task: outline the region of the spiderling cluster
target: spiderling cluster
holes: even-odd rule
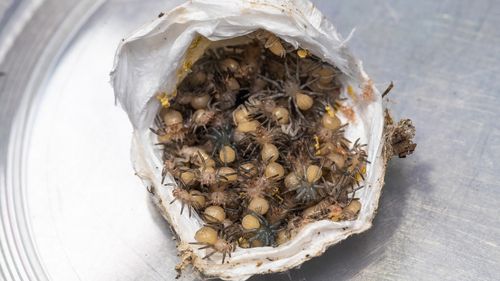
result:
[[[177,184],[165,184],[165,188],[171,188],[174,199],[182,204],[181,215],[187,207],[187,215],[197,212],[206,224],[193,237],[208,252],[206,259],[218,252],[223,254],[222,262],[238,247],[278,246],[286,242],[306,223],[322,219],[338,221],[355,219],[362,205],[354,194],[361,188],[368,161],[364,146],[357,141],[351,142],[343,136],[348,123],[342,124],[336,112],[343,105],[339,95],[343,86],[338,79],[340,73],[338,69],[305,50],[297,49],[267,31],[260,30],[235,40],[235,45],[207,47],[200,59],[192,65],[189,73],[178,86],[176,96],[170,99],[160,96],[162,107],[151,130],[156,134],[163,153],[163,177],[172,176]]]

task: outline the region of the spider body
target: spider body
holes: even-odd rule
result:
[[[222,224],[213,224],[208,224],[203,227],[195,233],[195,238],[197,242],[190,243],[190,244],[201,245],[200,250],[205,249],[211,249],[212,251],[205,255],[202,259],[208,259],[216,253],[221,253],[222,255],[221,263],[224,264],[227,254],[230,258],[232,253],[235,249],[235,245],[234,236],[227,230],[230,229]]]
[[[251,212],[250,215],[256,217],[260,225],[261,226],[257,228],[252,230],[246,230],[246,233],[249,235],[248,242],[251,243],[255,241],[259,241],[264,246],[270,246],[275,247],[277,246],[276,239],[277,232],[281,229],[281,221],[271,224],[267,221],[265,217],[255,212]]]
[[[171,201],[170,204],[174,203],[178,199],[181,203],[181,209],[180,213],[182,214],[185,207],[187,204],[189,213],[189,217],[191,217],[193,207],[196,210],[203,208],[206,200],[204,195],[200,192],[196,190],[188,191],[182,188],[174,188],[172,191],[172,195],[174,196],[174,200]]]

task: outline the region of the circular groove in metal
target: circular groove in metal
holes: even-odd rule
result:
[[[51,0],[44,3],[26,26],[21,35],[17,38],[5,59],[0,66],[0,69],[9,69],[0,82],[1,93],[0,101],[10,105],[1,111],[3,124],[11,124],[10,128],[6,126],[1,128],[0,136],[6,136],[5,141],[9,135],[11,140],[3,145],[0,151],[1,163],[7,164],[0,167],[2,178],[1,186],[2,212],[0,228],[0,242],[4,263],[0,263],[0,269],[6,280],[49,280],[37,253],[35,243],[31,233],[27,207],[27,196],[25,188],[25,176],[27,145],[29,138],[30,117],[37,111],[33,109],[34,100],[41,98],[37,95],[37,90],[49,74],[62,50],[68,45],[71,39],[96,8],[100,5],[103,1],[55,1]],[[49,30],[52,32],[40,32],[40,30]]]

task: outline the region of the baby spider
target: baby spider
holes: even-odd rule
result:
[[[272,203],[269,210],[266,214],[266,217],[269,223],[273,224],[284,219],[292,212],[296,210],[297,204],[294,199],[292,195],[288,195],[284,194],[283,198],[278,199],[273,205]]]
[[[213,95],[215,101],[210,105],[214,108],[220,111],[228,110],[236,105],[237,97],[240,92],[240,90],[244,90],[246,88],[242,88],[239,81],[234,77],[230,76],[224,76],[226,77],[221,77],[218,83],[219,86]]]
[[[320,92],[324,93],[329,92],[330,95],[336,98],[340,95],[341,85],[340,86],[335,78],[338,74],[339,76],[340,71],[329,66],[323,65],[319,65],[321,66],[313,70],[310,75],[315,78],[317,78],[313,84],[312,83],[310,87],[313,91]]]
[[[340,90],[341,86],[338,82],[338,79],[334,79],[342,72],[340,70],[334,67],[329,65],[322,62],[320,58],[308,52],[306,56],[307,57],[299,56],[300,50],[295,53],[289,54],[293,57],[295,57],[296,61],[296,69],[298,63],[300,72],[299,77],[302,79],[306,79],[309,77],[317,78],[314,83],[310,84],[310,88],[315,91],[324,93],[329,92],[330,95],[337,96],[340,94]]]
[[[236,147],[233,143],[233,128],[230,124],[226,124],[223,128],[216,128],[215,126],[207,136],[212,142],[213,146],[212,157],[218,152],[219,154],[219,158],[221,162],[226,164],[235,161],[237,155],[236,151]]]
[[[210,204],[220,206],[226,208],[226,206],[231,206],[237,204],[237,199],[238,195],[235,192],[228,188],[228,184],[214,184],[209,187],[208,199],[209,203]]]
[[[241,223],[244,230],[244,234],[248,237],[248,242],[252,244],[254,241],[263,246],[270,246],[275,247],[277,246],[276,239],[276,235],[279,230],[281,225],[281,221],[271,224],[260,214],[256,212],[250,211],[251,212],[244,217],[243,218]]]
[[[194,172],[201,185],[202,188],[206,186],[210,186],[216,184],[219,180],[217,173],[214,167],[204,165],[194,170]]]
[[[273,200],[273,196],[279,192],[279,186],[278,182],[282,177],[284,173],[284,168],[279,164],[274,162],[267,165],[261,164],[256,166],[252,164],[252,167],[248,167],[247,173],[241,171],[238,179],[239,183],[236,189],[239,192],[240,196],[250,202],[252,200],[258,198],[267,198]]]
[[[259,44],[249,44],[244,48],[243,55],[243,59],[240,65],[240,71],[239,75],[246,80],[252,80],[260,69],[262,61],[261,54],[262,56],[262,50]]]
[[[272,33],[268,31],[260,29],[252,34],[251,35],[251,36],[255,36],[255,38],[259,40],[263,43],[265,48],[271,52],[273,54],[279,57],[284,57],[287,53],[287,51],[284,46],[281,39]]]
[[[163,115],[163,119],[159,113],[155,118],[155,124],[157,129],[150,128],[151,131],[158,136],[158,142],[161,144],[168,144],[174,142],[182,142],[185,138],[187,130],[184,126],[182,114],[176,110],[172,110],[168,109]]]
[[[171,154],[176,156],[177,160],[185,163],[189,163],[201,167],[215,167],[215,162],[206,151],[202,146],[190,146],[184,145],[179,149],[170,151]]]
[[[358,187],[360,186],[359,182],[363,180],[364,182],[364,176],[366,168],[366,164],[369,163],[366,152],[364,148],[367,144],[360,144],[358,138],[353,145],[353,146],[349,152],[345,164],[344,168],[341,173],[342,177],[342,184],[350,183],[349,184],[355,183]]]
[[[361,208],[361,204],[359,199],[352,199],[350,203],[343,209],[342,214],[343,218],[347,220],[352,220],[356,218]]]
[[[161,183],[162,185],[164,183],[166,178],[169,174],[174,177],[176,178],[180,177],[181,173],[181,170],[185,167],[185,163],[180,160],[180,159],[173,157],[171,153],[169,153],[167,149],[165,149],[163,155],[163,166],[161,174],[162,178]]]
[[[302,171],[296,169],[286,177],[288,190],[284,193],[295,191],[295,200],[300,203],[307,205],[316,202],[325,196],[326,193],[324,189],[325,188],[324,184],[317,183],[322,177],[322,167],[315,165],[310,165],[308,166],[302,165]]]
[[[275,100],[268,98],[262,97],[259,95],[253,95],[246,101],[244,105],[244,109],[240,109],[240,111],[235,111],[238,113],[243,111],[243,110],[247,111],[247,116],[244,116],[249,120],[256,120],[260,122],[262,126],[271,125],[286,125],[290,123],[290,115],[288,109],[284,106],[277,104]]]
[[[316,130],[314,136],[317,137],[317,141],[321,147],[317,151],[319,154],[324,155],[329,154],[326,152],[332,152],[332,148],[341,148],[345,151],[349,151],[349,144],[351,143],[345,136],[345,129],[348,124],[344,124],[335,129],[327,129],[322,127]]]
[[[192,132],[196,132],[200,127],[207,131],[207,125],[214,119],[216,112],[213,111],[208,109],[197,109],[192,115],[190,121],[190,127]]]
[[[181,209],[180,213],[182,214],[184,209],[186,205],[188,206],[189,216],[190,218],[192,213],[192,209],[198,210],[204,207],[206,202],[205,196],[201,192],[194,190],[188,191],[182,188],[177,188],[172,189],[172,194],[175,198],[169,203],[172,204],[178,199],[181,203]],[[175,185],[173,184],[167,184],[170,185]]]
[[[291,73],[288,67],[287,59],[285,58],[284,67],[285,65],[285,76],[283,80],[279,79],[275,81],[268,78],[262,75],[258,77],[265,80],[270,84],[270,89],[266,90],[262,90],[259,94],[266,98],[279,100],[281,99],[287,102],[290,113],[297,119],[305,120],[306,118],[304,114],[312,109],[315,103],[314,97],[319,101],[325,98],[325,94],[313,91],[309,86],[320,78],[318,77],[310,79],[309,77],[304,83],[300,78],[299,64],[297,62],[295,73]],[[321,104],[320,102],[316,102],[316,104]]]
[[[334,212],[338,212],[340,216],[341,209],[342,211],[341,206],[337,204],[337,203],[334,197],[329,196],[322,200],[318,203],[312,206],[305,209],[302,213],[302,217],[305,219],[310,219],[312,218],[321,219],[328,215],[332,214]]]
[[[209,165],[207,161],[203,157],[199,152],[199,159],[201,159],[201,164],[199,167],[192,170],[194,174],[196,179],[200,182],[202,188],[207,186],[211,186],[217,184],[222,184],[235,182],[237,179],[237,172],[233,168],[227,167],[223,167],[216,169],[213,165]]]
[[[189,243],[196,245],[204,245],[198,249],[201,250],[210,248],[213,250],[202,258],[207,259],[216,253],[222,253],[222,263],[223,265],[227,254],[230,258],[232,253],[235,249],[235,242],[233,238],[229,234],[226,227],[222,224],[207,224],[198,230],[195,235],[196,242]]]
[[[256,157],[255,153],[259,147],[260,149],[260,155],[262,160],[266,163],[275,161],[279,158],[280,154],[280,148],[288,147],[287,146],[289,139],[287,135],[283,133],[277,128],[273,128],[273,129],[261,126],[258,126],[256,130],[245,135],[239,142],[239,146],[244,148],[242,152],[246,157],[251,159]]]

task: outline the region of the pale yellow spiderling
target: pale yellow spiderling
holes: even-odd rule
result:
[[[349,203],[350,204],[343,209],[343,213],[344,219],[351,220],[356,218],[356,216],[359,212],[362,206],[360,201],[358,200],[353,200]]]
[[[279,230],[276,236],[276,243],[279,245],[286,243],[289,239],[290,241],[290,236],[287,232],[286,230]]]
[[[297,49],[297,54],[301,59],[302,57],[302,59],[307,57],[308,55],[308,51],[303,49],[299,49],[298,51]]]

